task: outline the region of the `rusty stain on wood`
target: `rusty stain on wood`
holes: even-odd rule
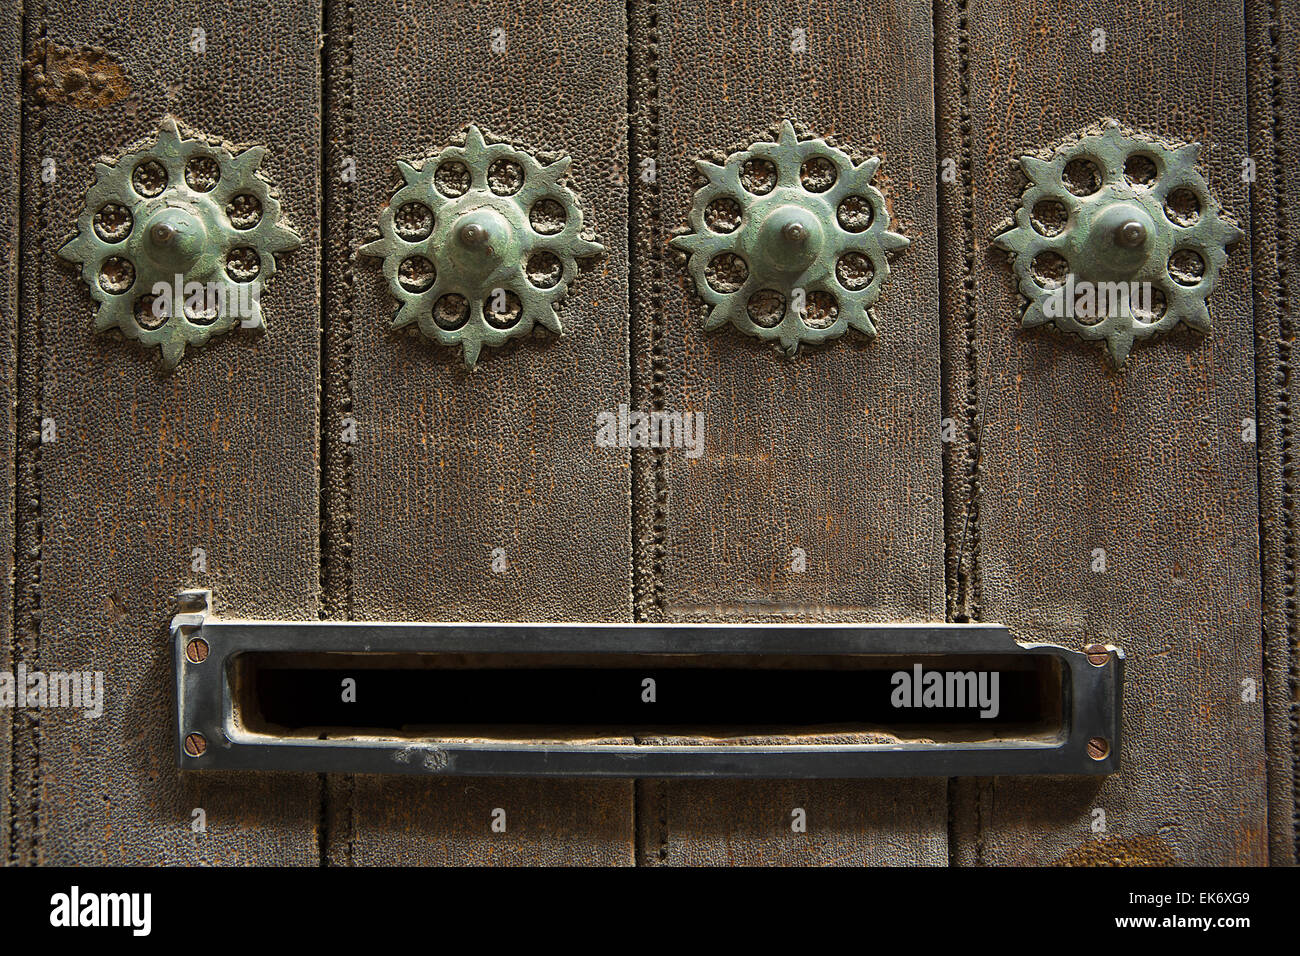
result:
[[[63,45],[42,36],[23,62],[25,78],[35,97],[43,104],[64,104],[80,109],[103,108],[126,98],[131,92],[130,80],[123,66],[103,47],[86,44]]]
[[[1131,837],[1106,836],[1087,841],[1053,861],[1048,865],[1062,867],[1118,867],[1173,866],[1182,862],[1166,842],[1153,834]]]

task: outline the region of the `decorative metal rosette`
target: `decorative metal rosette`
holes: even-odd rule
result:
[[[263,328],[260,290],[277,269],[276,254],[296,248],[301,239],[280,220],[280,204],[258,170],[266,149],[254,146],[240,151],[199,134],[183,137],[175,119],[165,117],[154,140],[109,163],[98,163],[78,221],[78,233],[59,250],[62,258],[82,264],[81,274],[97,304],[95,330],[117,328],[128,338],[160,348],[163,368],[174,368],[189,345],[200,346],[239,323],[248,328]]]
[[[1103,342],[1117,367],[1124,364],[1135,341],[1145,340],[1183,323],[1204,334],[1211,330],[1207,302],[1227,257],[1226,247],[1241,239],[1243,231],[1222,212],[1197,168],[1198,144],[1175,146],[1123,129],[1112,119],[1098,133],[1085,135],[1043,156],[1022,156],[1019,161],[1029,181],[1014,217],[1014,226],[996,237],[995,244],[1010,253],[1019,288],[1028,301],[1021,320],[1023,328],[1049,324],[1093,342]]]
[[[391,325],[396,329],[416,322],[423,335],[447,346],[461,346],[466,366],[474,367],[484,346],[498,346],[513,337],[528,334],[537,323],[559,335],[563,331],[556,310],[578,272],[577,260],[603,253],[603,246],[584,235],[581,201],[564,183],[571,161],[567,156],[545,165],[528,153],[504,142],[487,143],[477,126],[468,127],[464,145],[450,145],[418,167],[398,161],[403,183],[379,217],[381,238],[362,247],[361,253],[383,259],[383,271],[393,295],[402,303]]]
[[[799,139],[790,121],[783,122],[777,142],[761,141],[728,156],[723,164],[698,160],[697,167],[708,182],[696,192],[690,214],[691,233],[674,238],[671,244],[689,255],[688,269],[710,310],[704,326],[708,331],[729,323],[751,336],[776,343],[791,358],[802,344],[817,344],[839,337],[850,327],[870,337],[876,334],[871,311],[890,272],[889,254],[907,247],[910,240],[889,230],[890,218],[881,192],[870,184],[880,161],[875,157],[856,164],[849,155],[819,138]]]

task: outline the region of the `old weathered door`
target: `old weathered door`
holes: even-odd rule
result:
[[[0,12],[0,174],[6,448],[0,528],[14,573],[0,576],[1,667],[104,672],[104,713],[96,720],[58,709],[2,709],[0,840],[11,862],[812,864],[1183,863],[1294,862],[1295,520],[1290,485],[1290,208],[1300,197],[1286,149],[1298,134],[1295,26],[1288,8],[1199,0],[1143,8],[970,0],[729,4],[672,0],[438,3],[319,0],[141,0],[103,11],[76,0],[25,0]],[[1127,656],[1122,770],[1113,776],[855,780],[598,780],[177,772],[168,623],[183,589],[207,588],[228,617],[410,621],[1002,621],[1024,642],[1117,645]],[[1123,364],[1080,335],[1021,327],[1025,302],[1006,252],[992,241],[1011,224],[1028,181],[1020,156],[1046,156],[1113,126],[1174,148],[1198,143],[1195,172],[1241,235],[1217,270],[1206,335],[1181,329],[1140,342]],[[261,169],[300,245],[282,254],[260,305],[267,330],[234,329],[165,368],[157,350],[93,328],[95,303],[77,267],[60,258],[98,173],[157,131],[165,115],[230,147],[265,146]],[[897,243],[870,313],[874,329],[784,351],[761,342],[765,319],[714,322],[682,244],[707,164],[784,134],[880,162],[872,180]],[[397,286],[421,293],[437,280],[361,254],[411,164],[470,141],[471,127],[547,161],[570,158],[569,186],[599,255],[584,258],[557,310],[563,336],[538,331],[473,355],[413,326],[393,330]],[[690,448],[601,442],[600,420],[621,410],[700,415],[703,441]],[[723,264],[699,277],[721,295],[733,280]]]

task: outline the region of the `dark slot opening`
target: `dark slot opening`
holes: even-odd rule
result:
[[[715,738],[880,734],[928,740],[1055,739],[1064,734],[1064,668],[1053,656],[916,657],[708,655],[506,655],[290,653],[243,653],[232,660],[230,674],[236,721],[248,732],[302,737],[369,736],[498,739],[514,741],[572,738],[684,737]],[[344,701],[344,680],[355,680],[355,701]],[[654,681],[654,702],[644,701],[648,679]],[[920,697],[914,688],[920,667]]]

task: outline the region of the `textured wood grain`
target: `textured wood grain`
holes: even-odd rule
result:
[[[335,385],[349,393],[359,439],[351,449],[347,588],[354,617],[426,620],[627,620],[631,614],[629,461],[627,451],[594,446],[596,414],[626,402],[629,391],[626,255],[626,30],[623,4],[492,3],[400,9],[370,0],[332,10],[332,27],[347,35],[357,179],[355,197],[336,192],[358,238],[367,236],[394,187],[397,159],[419,160],[440,149],[471,124],[534,149],[569,153],[574,184],[607,255],[581,275],[561,310],[564,337],[532,339],[484,354],[476,371],[466,371],[459,353],[387,327],[397,308],[373,259],[356,263],[351,304],[350,371]],[[331,781],[329,857],[334,862],[630,863],[632,859],[632,786],[631,782],[411,781],[359,777]],[[507,832],[492,833],[489,814],[495,806],[506,810]],[[494,573],[491,553],[502,548],[510,570]],[[504,52],[492,51],[493,29],[503,30]]]
[[[1300,172],[1295,163],[1300,134],[1300,6],[1291,2],[1246,5],[1251,155],[1258,163],[1258,175],[1251,191],[1253,285],[1257,351],[1263,602],[1264,611],[1270,860],[1274,863],[1295,864],[1298,844],[1296,789],[1297,724],[1296,565],[1300,547],[1295,498],[1296,435],[1292,409],[1297,398],[1293,351],[1296,270],[1298,266],[1295,210],[1300,202]]]
[[[848,781],[826,780],[769,782],[695,781],[646,781],[639,788],[638,818],[643,821],[642,858],[648,865],[715,866],[798,865],[802,866],[941,865],[947,861],[942,802],[925,793],[924,785],[905,785],[895,781]],[[793,831],[796,810],[802,810],[807,831]]]
[[[695,158],[766,137],[786,118],[858,155],[883,159],[875,182],[887,197],[896,229],[914,243],[899,259],[876,309],[879,336],[869,343],[850,335],[790,361],[730,328],[704,334],[701,304],[681,264],[665,259],[662,296],[649,276],[639,276],[641,308],[660,318],[641,391],[670,410],[704,413],[705,454],[693,460],[674,450],[663,453],[659,487],[649,493],[662,513],[639,531],[662,539],[656,613],[670,620],[934,620],[944,615],[931,25],[929,3],[890,1],[866,16],[857,4],[820,0],[811,4],[657,2],[637,45],[654,47],[647,86],[658,91],[648,127],[658,166],[659,211],[641,222],[641,256],[660,257],[670,231],[684,224],[695,187]],[[945,862],[945,783],[941,780],[790,784],[749,782],[647,784],[642,787],[640,849],[646,862]],[[809,835],[790,833],[790,801],[809,803]],[[792,548],[807,553],[807,572],[791,572]],[[872,64],[897,63],[887,80],[871,79]],[[803,30],[808,52],[791,52],[794,30]]]
[[[0,140],[4,151],[0,161],[0,249],[0,672],[13,670],[13,619],[15,432],[17,316],[18,312],[19,191],[20,173],[20,96],[21,22],[17,3],[0,12]],[[10,861],[12,812],[10,785],[14,753],[11,735],[11,711],[3,708],[0,712],[0,802],[0,860]]]
[[[242,616],[316,616],[318,577],[317,485],[319,78],[319,5],[311,0],[170,3],[148,0],[111,9],[65,0],[29,10],[27,45],[43,32],[69,48],[96,43],[120,60],[131,93],[105,106],[85,108],[53,98],[41,106],[24,149],[29,192],[38,197],[22,269],[33,291],[23,307],[39,320],[39,415],[55,420],[59,440],[40,446],[39,632],[36,661],[44,668],[104,671],[106,713],[96,721],[63,711],[45,711],[29,744],[39,757],[39,778],[32,782],[33,859],[48,863],[314,863],[319,792],[314,778],[255,775],[187,777],[175,769],[173,677],[166,630],[179,588],[212,586],[221,613]],[[72,231],[96,156],[115,153],[153,131],[164,112],[233,142],[266,144],[265,174],[280,188],[285,212],[305,241],[287,258],[262,300],[269,332],[263,338],[236,330],[186,358],[170,376],[157,371],[154,355],[111,335],[92,334],[92,303],[74,268],[56,258],[57,247]],[[44,157],[55,160],[58,180],[46,187],[37,177]],[[194,547],[207,550],[207,574],[191,571]],[[194,53],[187,42],[198,27],[206,31],[206,52]],[[206,810],[207,834],[190,832],[194,808]]]
[[[1214,330],[1206,341],[1182,332],[1135,351],[1123,373],[1109,369],[1099,351],[1064,337],[1018,330],[1019,301],[1006,260],[989,242],[1018,199],[1022,182],[1007,160],[1088,128],[1106,115],[1164,138],[1202,143],[1202,168],[1219,203],[1248,230],[1249,211],[1240,169],[1247,150],[1245,55],[1241,4],[1202,1],[1139,11],[1100,2],[1066,4],[987,1],[966,10],[961,70],[968,87],[970,179],[980,419],[979,554],[983,615],[1007,623],[1020,639],[1066,643],[1114,642],[1127,652],[1123,770],[1100,785],[1090,780],[1001,779],[983,783],[960,830],[975,834],[961,857],[986,863],[1148,861],[1165,859],[1198,864],[1263,863],[1266,859],[1264,705],[1240,701],[1242,680],[1261,681],[1261,622],[1255,446],[1242,440],[1242,421],[1256,415],[1248,242],[1232,253],[1210,306]],[[1097,806],[1106,811],[1107,839],[1089,830]],[[1106,53],[1089,52],[1093,29],[1106,31]],[[1095,548],[1108,552],[1105,573],[1089,570]]]

